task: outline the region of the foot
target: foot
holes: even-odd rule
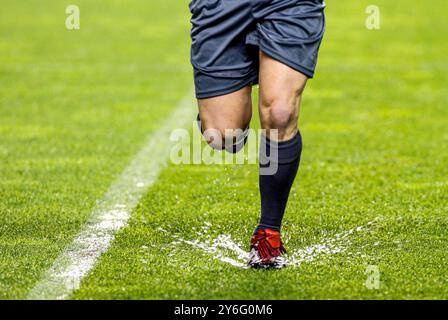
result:
[[[251,249],[248,266],[252,268],[282,268],[286,266],[286,262],[282,255],[286,253],[286,251],[281,240],[281,236],[279,231],[267,228],[257,230],[251,239]]]

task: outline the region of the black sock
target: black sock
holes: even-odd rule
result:
[[[282,142],[273,143],[267,138],[262,135],[261,143],[264,144],[266,152],[260,147],[260,171],[267,166],[272,166],[273,162],[277,162],[278,166],[276,173],[270,175],[260,174],[259,182],[261,201],[261,217],[260,222],[256,230],[268,227],[273,229],[280,230],[281,225],[289,195],[290,191],[298,170],[302,149],[302,139],[299,131],[296,136],[290,140]],[[277,148],[278,159],[272,151]]]

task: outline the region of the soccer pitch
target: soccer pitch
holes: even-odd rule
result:
[[[300,125],[304,141],[302,162],[288,205],[283,231],[291,266],[277,271],[250,270],[242,267],[259,211],[258,165],[177,165],[168,162],[149,188],[144,191],[125,226],[116,233],[109,246],[67,298],[76,299],[448,299],[448,94],[447,1],[376,0],[374,4],[381,10],[381,29],[369,30],[365,27],[367,0],[327,1],[327,30],[321,50],[316,79],[309,82],[303,100]],[[168,118],[192,96],[192,71],[189,62],[189,18],[187,0],[116,1],[75,1],[81,11],[80,30],[66,30],[66,4],[56,0],[32,1],[3,1],[0,19],[0,299],[25,299],[79,234],[98,203],[153,136],[156,140]],[[255,112],[251,127],[257,129],[259,121]],[[154,154],[161,152],[154,143]]]

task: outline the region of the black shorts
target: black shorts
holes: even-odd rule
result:
[[[325,4],[323,0],[193,0],[190,5],[192,27],[191,36],[192,40],[191,55],[191,61],[194,68],[195,85],[197,98],[207,98],[227,94],[238,90],[250,84],[258,83],[259,50],[273,58],[304,74],[309,78],[313,77],[317,61],[318,53],[325,29],[325,19],[324,12]]]

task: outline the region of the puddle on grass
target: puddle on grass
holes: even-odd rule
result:
[[[250,253],[244,250],[249,245],[244,245],[234,239],[228,234],[220,234],[215,230],[212,229],[212,225],[208,222],[199,229],[194,229],[197,235],[197,239],[186,239],[176,235],[172,236],[173,240],[169,247],[173,250],[180,250],[179,245],[182,244],[188,245],[210,256],[214,259],[231,265],[235,267],[246,269]],[[363,226],[359,226],[336,234],[332,237],[321,239],[318,243],[301,248],[295,249],[290,249],[285,257],[286,264],[290,267],[299,267],[305,263],[309,263],[320,260],[335,255],[343,253],[350,255],[361,255],[360,252],[351,253],[350,248],[357,234],[369,231],[371,227],[378,219],[376,219]],[[167,233],[164,229],[160,228],[158,230]]]

